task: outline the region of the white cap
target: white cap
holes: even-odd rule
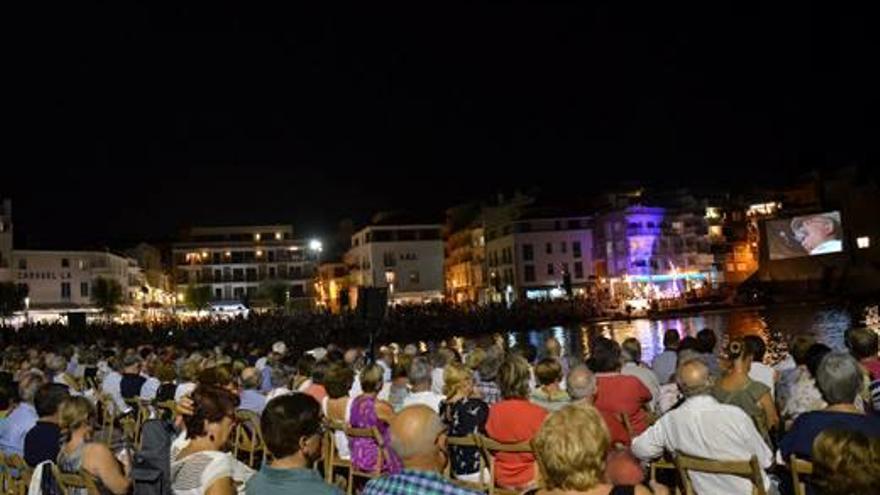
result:
[[[272,346],[272,352],[274,352],[280,354],[286,354],[287,348],[285,343],[281,341],[277,341],[279,342],[275,342]]]
[[[306,354],[309,354],[319,361],[326,357],[328,351],[322,347],[318,347],[313,349],[306,352]]]

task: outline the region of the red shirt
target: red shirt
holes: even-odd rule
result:
[[[313,397],[320,404],[327,395],[326,388],[322,385],[316,384],[312,384],[303,391],[303,392]]]
[[[601,373],[596,375],[597,379],[597,392],[594,406],[600,411],[609,429],[612,443],[618,442],[629,446],[631,440],[620,418],[621,414],[627,415],[635,437],[647,428],[647,414],[644,407],[652,398],[651,392],[639,379],[634,376],[615,373]]]
[[[867,358],[861,361],[861,363],[866,369],[870,375],[872,381],[875,380],[880,380],[880,358],[875,357],[871,358]]]
[[[524,399],[506,399],[491,405],[486,425],[486,431],[491,438],[502,443],[517,443],[531,440],[538,431],[548,413],[545,409]],[[506,487],[524,487],[535,479],[534,455],[527,453],[520,453],[500,452],[495,455],[496,479],[497,484]]]

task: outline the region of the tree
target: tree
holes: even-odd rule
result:
[[[207,285],[188,285],[185,294],[185,302],[188,307],[196,311],[200,311],[207,308],[212,298],[211,288]]]
[[[285,307],[288,301],[290,288],[285,284],[276,282],[265,283],[261,288],[261,296],[272,303],[277,308],[281,308]]]
[[[99,277],[94,280],[91,295],[92,302],[104,313],[112,314],[116,312],[117,308],[124,300],[123,290],[120,283],[114,279],[110,279],[102,277]]]
[[[25,299],[28,294],[28,287],[25,285],[20,285],[10,282],[0,283],[0,317],[5,318],[11,316],[16,312],[25,309]]]

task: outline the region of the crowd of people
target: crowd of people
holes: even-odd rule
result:
[[[834,350],[805,334],[792,337],[784,361],[765,364],[766,343],[758,336],[728,338],[723,344],[710,328],[688,337],[673,329],[664,333],[664,351],[645,364],[638,340],[615,341],[599,334],[592,337],[585,357],[566,355],[559,342],[550,336],[539,349],[529,345],[508,347],[500,335],[381,346],[373,360],[360,344],[342,346],[302,338],[273,316],[257,317],[253,323],[260,329],[238,332],[241,321],[197,323],[186,329],[108,326],[54,336],[32,327],[4,337],[0,381],[0,450],[5,456],[18,455],[34,468],[50,460],[64,472],[89,472],[106,492],[124,495],[138,483],[129,457],[117,455],[107,443],[95,441],[96,406],[113,409],[102,413],[125,417],[140,403],[176,402],[179,406],[168,452],[170,490],[180,495],[270,495],[274,493],[340,493],[339,487],[312,468],[321,464],[327,437],[337,458],[349,461],[353,470],[382,474],[353,488],[365,494],[470,494],[460,482],[494,485],[521,493],[647,494],[668,492],[678,481],[648,477],[648,463],[677,454],[719,461],[756,460],[760,467],[760,482],[767,493],[792,493],[787,467],[793,456],[815,465],[807,489],[816,494],[869,493],[880,484],[880,367],[877,332],[861,327],[846,332],[846,349]],[[229,451],[241,410],[256,416],[268,454],[256,472]],[[752,480],[738,476],[694,472],[689,477],[697,494],[752,494]],[[491,474],[479,445],[447,445],[448,438],[480,435],[502,445],[528,445],[525,450],[495,452]],[[346,428],[374,429],[382,438],[346,435]],[[418,335],[436,335],[428,324]]]

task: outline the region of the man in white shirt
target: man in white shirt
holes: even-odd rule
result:
[[[743,339],[746,351],[754,357],[750,367],[749,376],[752,380],[760,382],[766,385],[770,388],[771,397],[775,399],[775,383],[778,378],[778,373],[774,368],[763,363],[764,357],[766,350],[766,346],[762,338],[756,335],[746,335]]]
[[[432,357],[433,368],[431,377],[432,385],[432,390],[435,394],[442,395],[444,386],[444,370],[448,363],[454,359],[454,354],[447,348],[441,348],[436,351]]]
[[[622,357],[624,362],[620,374],[634,376],[639,379],[642,383],[652,394],[652,399],[649,405],[652,411],[655,410],[660,397],[660,384],[656,376],[652,370],[641,364],[641,346],[638,340],[634,338],[627,338],[622,345]]]
[[[665,451],[674,452],[679,451],[687,455],[721,461],[741,461],[756,456],[761,467],[766,469],[771,466],[773,459],[772,453],[757,430],[751,418],[739,407],[719,403],[710,394],[712,383],[708,366],[699,359],[691,359],[681,364],[678,370],[678,384],[686,400],[683,404],[667,413],[640,435],[633,439],[631,452],[639,458],[646,461],[660,457]],[[696,493],[714,494],[747,495],[752,494],[751,481],[737,476],[691,472],[691,479]],[[762,470],[762,477],[765,489],[772,490],[769,479]]]
[[[662,385],[669,383],[673,380],[676,369],[678,356],[677,355],[677,350],[680,340],[680,336],[677,329],[667,329],[663,338],[664,350],[659,354],[654,357],[651,367],[659,382]]]
[[[443,395],[434,393],[431,389],[431,367],[429,362],[423,357],[414,358],[408,369],[408,376],[411,387],[411,391],[403,401],[403,408],[418,404],[424,404],[439,414],[439,404],[444,399]]]

